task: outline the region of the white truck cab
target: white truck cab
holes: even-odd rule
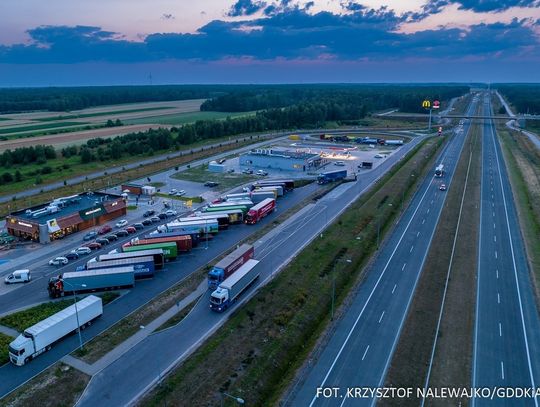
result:
[[[30,270],[26,269],[21,269],[23,270],[17,270],[7,276],[6,276],[4,280],[5,284],[24,283],[29,282],[31,279],[31,275]]]
[[[229,292],[226,288],[218,287],[211,295],[210,300],[211,304],[210,307],[215,309],[221,312],[229,305]]]

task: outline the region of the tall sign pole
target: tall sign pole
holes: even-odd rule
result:
[[[428,131],[431,131],[432,112],[431,105],[431,101],[426,99],[422,103],[422,107],[426,109],[429,109],[429,118]]]

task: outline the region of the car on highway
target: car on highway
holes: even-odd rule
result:
[[[177,211],[175,210],[167,210],[165,213],[167,217],[177,216]]]
[[[69,260],[77,260],[79,258],[79,254],[73,251],[64,255],[63,257],[67,258]]]
[[[439,190],[442,191],[446,191],[447,189],[446,185],[445,184],[441,184],[439,187]]]
[[[128,236],[129,232],[126,232],[128,231],[121,229],[123,230],[118,230],[116,233],[116,235],[120,237],[124,237]]]
[[[106,236],[105,237],[105,238],[110,241],[108,242],[115,241],[119,238],[118,237],[116,234],[112,233],[110,234]]]
[[[150,219],[151,222],[156,223],[160,222],[162,220],[157,216],[152,216]]]
[[[92,242],[84,245],[92,250],[96,250],[101,249],[102,245],[99,243],[96,242]]]
[[[83,240],[84,241],[89,241],[95,238],[98,234],[97,232],[93,231],[91,231],[84,235]]]
[[[99,230],[99,234],[102,235],[106,234],[112,231],[112,230],[111,226],[107,225],[105,225]]]
[[[117,228],[122,228],[128,224],[128,221],[124,219],[123,219],[119,221],[115,224],[116,229]]]
[[[152,224],[152,221],[149,219],[145,219],[141,222],[144,226],[148,226]]]
[[[5,284],[24,283],[29,282],[31,279],[31,275],[30,270],[26,269],[22,269],[20,270],[16,270],[11,273],[7,276],[5,277],[4,282]]]
[[[269,173],[263,170],[258,170],[255,174],[255,175],[262,176],[267,176],[268,174]]]
[[[136,233],[137,229],[136,228],[132,226],[129,226],[125,228],[126,231],[131,234],[132,233]]]
[[[110,242],[107,238],[104,237],[98,238],[94,241],[102,245],[106,245],[110,243]]]
[[[91,249],[88,247],[82,246],[84,247],[80,247],[72,251],[80,256],[82,255],[86,255],[91,253]]]
[[[204,183],[204,186],[209,187],[215,187],[219,185],[219,183],[217,182],[212,181],[208,181]]]
[[[155,212],[154,210],[148,210],[146,211],[145,211],[143,215],[145,218],[148,217],[152,216],[156,213]]]
[[[144,225],[141,223],[135,223],[132,225],[136,230],[140,230],[144,229]]]
[[[157,216],[162,220],[166,219],[167,217],[166,213],[159,213]]]
[[[50,260],[48,264],[54,266],[59,266],[68,264],[69,260],[66,257],[60,256]]]
[[[383,158],[383,155],[379,154],[377,154],[373,157],[379,159]]]

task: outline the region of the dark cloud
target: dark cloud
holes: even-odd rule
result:
[[[252,15],[266,7],[266,2],[257,0],[237,0],[237,2],[231,6],[230,10],[228,11],[227,15],[231,17],[244,16],[248,16]]]
[[[412,58],[437,58],[441,60],[473,58],[501,58],[522,55],[539,56],[540,50],[537,38],[523,20],[515,20],[510,23],[482,24],[471,26],[467,30],[455,28],[421,31],[410,34],[402,33],[397,30],[402,22],[422,18],[417,15],[410,14],[397,15],[387,8],[373,9],[363,9],[340,15],[328,12],[310,13],[304,9],[282,2],[274,7],[288,7],[287,12],[274,12],[269,17],[230,22],[215,20],[202,27],[195,33],[158,33],[150,35],[140,42],[128,41],[119,37],[116,33],[104,31],[97,27],[78,26],[74,27],[40,27],[27,31],[33,41],[30,45],[0,46],[0,63],[72,63],[92,61],[125,62],[146,62],[170,60],[185,61],[216,61],[243,58],[262,61],[331,59],[337,61],[353,61],[363,59],[378,61]]]
[[[506,10],[512,7],[540,7],[540,0],[430,0],[425,7],[426,12],[435,13],[440,11],[444,7],[450,4],[455,4],[459,5],[459,9],[468,10],[472,10],[476,12],[498,12]]]

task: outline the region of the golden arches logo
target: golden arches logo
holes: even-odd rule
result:
[[[424,100],[422,103],[422,107],[425,108],[430,108],[431,106],[431,102],[428,100]]]

